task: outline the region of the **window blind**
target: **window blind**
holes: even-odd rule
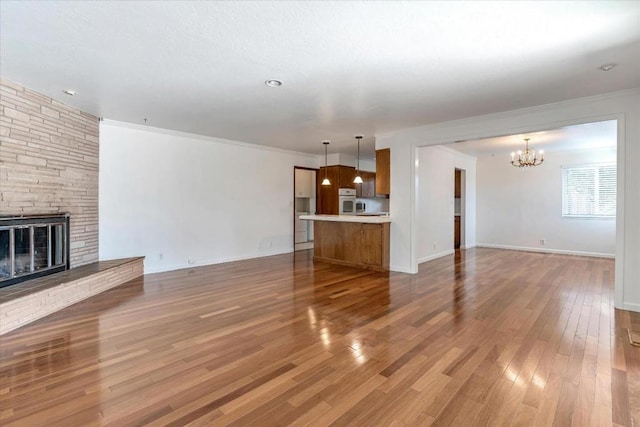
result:
[[[587,165],[563,167],[562,180],[562,215],[566,217],[587,217],[614,218],[616,211],[616,164],[593,164]]]

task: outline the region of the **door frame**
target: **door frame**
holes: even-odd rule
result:
[[[460,245],[459,249],[467,249],[466,240],[466,194],[466,169],[458,167],[454,167],[454,173],[459,170],[460,174]],[[454,243],[454,250],[456,250],[455,245],[455,240]],[[455,211],[455,205],[454,207],[454,213]]]
[[[307,170],[314,171],[316,174],[314,186],[316,190],[315,204],[313,213],[317,212],[318,194],[319,194],[318,189],[317,179],[319,171],[319,168],[315,168],[300,166],[294,166],[293,171],[293,180],[292,219],[292,237],[293,245],[292,249],[295,253],[295,244],[296,246],[295,237],[296,209],[295,198],[296,187],[295,180],[296,170]]]

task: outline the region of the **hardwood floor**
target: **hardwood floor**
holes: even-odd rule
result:
[[[146,276],[111,290],[0,337],[0,424],[29,426],[144,425],[363,425],[370,426],[567,425],[638,425],[640,421],[640,348],[629,346],[626,329],[640,330],[640,314],[613,309],[613,260],[518,252],[479,248],[422,264],[418,275],[379,273],[320,263],[313,265],[311,251]]]

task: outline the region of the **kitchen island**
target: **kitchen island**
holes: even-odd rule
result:
[[[314,261],[318,261],[379,271],[389,271],[389,242],[391,217],[387,216],[373,215],[301,215],[300,219],[314,221]]]

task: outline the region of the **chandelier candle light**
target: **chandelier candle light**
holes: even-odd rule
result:
[[[535,150],[530,150],[528,146],[529,138],[525,138],[525,148],[524,152],[520,150],[517,153],[513,152],[511,154],[511,164],[515,167],[523,168],[526,167],[532,167],[537,166],[543,163],[544,159],[544,151],[542,150],[539,151],[540,157],[538,160]],[[515,157],[516,153],[518,156],[517,161]]]

